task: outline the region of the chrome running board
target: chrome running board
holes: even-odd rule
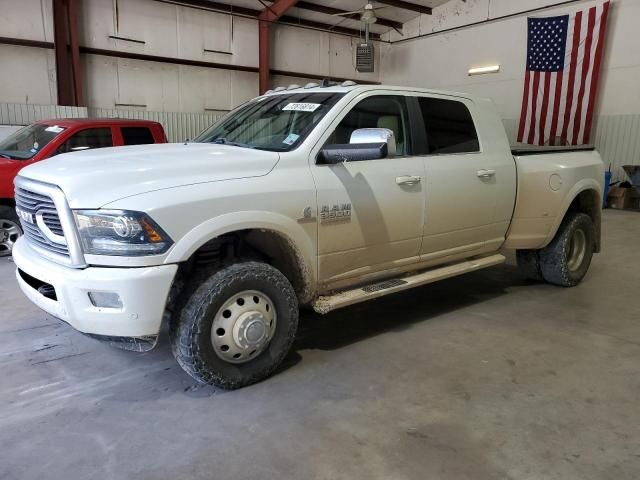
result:
[[[502,254],[495,254],[489,256],[478,258],[444,266],[401,277],[387,280],[349,290],[342,290],[328,296],[321,296],[313,302],[312,307],[317,313],[324,314],[340,308],[394,293],[470,272],[504,263],[506,259]]]

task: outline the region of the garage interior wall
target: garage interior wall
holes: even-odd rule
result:
[[[555,8],[543,8],[556,4],[560,0],[452,0],[433,9],[433,15],[420,15],[404,25],[404,37],[392,31],[376,44],[376,74],[359,74],[354,67],[354,52],[358,38],[279,24],[271,27],[271,68],[277,70],[358,79],[392,84],[458,90],[492,98],[503,117],[507,131],[514,140],[521,103],[525,65],[527,15],[546,16],[565,13],[592,6],[595,1],[579,0]],[[79,13],[80,45],[92,48],[253,67],[258,67],[258,24],[257,20],[149,0],[81,0]],[[175,140],[192,137],[196,129],[180,129],[180,123],[192,124],[191,116],[198,115],[198,121],[209,121],[204,115],[219,115],[258,94],[258,73],[81,54],[86,105],[103,115],[118,114],[133,116],[138,112],[170,112],[176,115]],[[613,0],[600,89],[594,139],[607,164],[611,163],[616,181],[624,178],[620,165],[640,163],[640,76],[640,50],[637,46],[637,22],[640,17],[640,0]],[[54,52],[50,49],[0,44],[3,67],[0,71],[0,102],[51,105],[57,101]],[[52,0],[3,0],[0,36],[53,42]],[[311,80],[298,76],[271,75],[272,85],[303,84]],[[500,73],[468,77],[468,68],[500,64]],[[532,13],[525,12],[539,8],[545,9]]]
[[[381,43],[381,83],[461,91],[491,98],[495,103],[504,120],[510,139],[514,143],[522,100],[527,38],[526,17],[560,15],[595,6],[595,1],[580,1],[528,14],[522,12],[559,3],[559,0],[454,0],[434,9],[432,15],[423,15],[405,24],[403,37],[393,32],[383,37],[393,43]],[[596,108],[595,143],[607,164],[611,163],[615,180],[626,178],[620,166],[626,164],[640,164],[640,52],[637,29],[640,18],[640,0],[612,0],[598,102]],[[468,76],[469,68],[500,64],[500,72],[495,74]],[[470,24],[491,20],[478,26]],[[517,14],[505,19],[498,18]]]
[[[79,4],[79,33],[81,46],[189,60],[254,67],[258,67],[258,20],[150,0],[81,0]],[[185,112],[226,111],[258,94],[258,73],[83,54],[81,58],[84,74],[85,101],[88,107],[138,109],[165,112]],[[355,71],[355,47],[358,39],[343,35],[284,25],[272,25],[271,69],[300,72],[307,74],[378,81],[378,73],[362,74]],[[3,67],[0,71],[0,102],[47,104],[57,103],[54,50],[10,45],[0,45],[0,56],[3,60]],[[53,42],[52,0],[3,0],[0,37],[4,37]],[[274,85],[312,81],[307,78],[273,76]],[[114,35],[129,40],[113,39]]]

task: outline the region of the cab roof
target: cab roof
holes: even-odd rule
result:
[[[375,91],[377,90],[411,92],[432,94],[459,97],[471,99],[475,96],[466,93],[447,91],[416,87],[387,85],[365,84],[357,84],[353,82],[345,82],[342,84],[338,84],[326,86],[316,85],[318,86],[301,86],[294,88],[290,86],[280,90],[270,90],[262,96],[280,95],[285,94],[330,92],[341,93]]]

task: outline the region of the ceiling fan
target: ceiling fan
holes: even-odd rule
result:
[[[376,11],[389,7],[387,6],[374,7],[371,3],[367,3],[361,8],[357,10],[348,12],[344,12],[332,14],[334,16],[345,16],[349,17],[356,14],[360,14],[360,21],[367,25],[375,24],[377,20]]]

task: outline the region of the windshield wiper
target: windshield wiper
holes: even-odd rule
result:
[[[217,144],[221,144],[240,147],[249,148],[256,148],[252,146],[247,144],[246,144],[229,141],[229,140],[223,137],[219,137],[209,142],[210,143]]]
[[[0,151],[0,156],[5,158],[8,159],[17,159],[4,152],[2,151]]]

